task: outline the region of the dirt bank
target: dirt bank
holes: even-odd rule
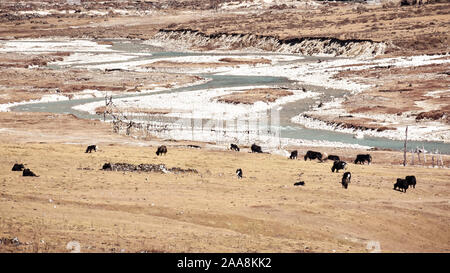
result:
[[[166,29],[161,29],[153,38],[158,41],[177,43],[180,48],[188,48],[196,50],[259,50],[273,52],[277,52],[293,54],[293,53],[313,56],[317,55],[344,56],[349,56],[353,57],[358,56],[372,57],[383,53],[386,45],[380,42],[376,42],[369,40],[365,40],[351,39],[343,40],[331,37],[300,37],[281,39],[275,36],[268,36],[245,33],[219,33],[207,34],[191,29],[178,29],[174,30]]]

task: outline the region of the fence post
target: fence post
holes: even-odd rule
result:
[[[405,133],[404,149],[404,157],[403,166],[406,166],[407,156],[406,158],[407,148],[407,138],[408,130],[408,126],[406,126]]]
[[[419,166],[421,163],[420,155],[420,151],[417,145],[416,149],[418,158]]]
[[[424,165],[426,165],[426,153],[423,145],[422,147],[423,154],[424,160]]]

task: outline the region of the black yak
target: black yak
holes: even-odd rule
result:
[[[368,164],[370,164],[372,160],[372,158],[370,154],[358,154],[354,162],[356,164],[361,163],[359,164],[364,164],[367,160]]]
[[[239,168],[239,169],[236,170],[236,174],[238,178],[238,179],[242,178],[243,172],[242,173],[242,169]]]
[[[164,154],[168,153],[167,152],[167,147],[164,145],[160,146],[159,146],[156,152],[157,157],[158,156]]]
[[[335,161],[340,161],[340,157],[335,155],[329,155],[327,158],[327,159]]]
[[[406,193],[407,188],[408,190],[408,182],[404,179],[398,178],[396,183],[394,185],[394,190],[400,189],[399,190],[404,192]]]
[[[322,161],[322,155],[323,157],[322,153],[313,151],[307,151],[307,152],[304,157],[305,162],[308,159],[312,160],[315,159],[319,159],[322,163],[323,159]]]
[[[17,163],[12,167],[12,171],[23,171],[25,168],[24,164],[19,164]]]
[[[347,165],[347,163],[343,161],[334,161],[332,168],[331,167],[332,172],[339,172],[339,170],[346,169]]]
[[[261,146],[255,145],[257,144],[252,144],[251,149],[252,153],[262,153],[262,151]]]
[[[238,151],[239,153],[240,149],[238,146],[239,145],[233,144],[231,144],[230,147],[231,150]]]
[[[97,145],[89,145],[87,148],[85,153],[92,153],[90,152],[94,151],[96,152],[98,148]]]
[[[298,151],[297,150],[293,150],[295,151],[292,151],[290,157],[288,158],[293,159],[297,159],[298,155]]]
[[[35,173],[30,170],[30,169],[27,168],[23,170],[23,176],[29,176],[38,177]]]
[[[415,176],[406,176],[405,180],[407,181],[408,185],[408,186],[412,186],[414,189],[416,184],[416,180]]]
[[[342,183],[342,188],[343,186],[346,190],[348,186],[348,185],[350,182],[351,177],[351,173],[349,172],[345,172],[343,175],[341,183]]]

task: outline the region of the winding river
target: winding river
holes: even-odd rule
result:
[[[362,139],[355,139],[352,134],[341,133],[333,131],[313,129],[305,128],[297,124],[291,122],[290,118],[309,109],[318,100],[325,102],[333,98],[342,97],[347,91],[335,89],[326,89],[319,86],[307,86],[313,91],[320,92],[320,97],[309,98],[284,104],[280,112],[280,134],[282,138],[301,139],[316,141],[320,140],[324,141],[339,142],[347,144],[356,144],[373,147],[399,150],[403,149],[403,141],[391,140],[386,138],[372,137],[367,136]],[[180,93],[206,89],[229,87],[254,86],[261,85],[281,85],[288,86],[293,83],[286,78],[280,77],[252,76],[241,76],[206,74],[199,75],[210,80],[210,81],[196,85],[157,92],[149,93],[127,94],[117,95],[113,98],[127,98],[143,96],[152,96],[164,93]],[[109,61],[88,64],[90,65],[110,65],[119,64],[123,62],[142,61],[158,58],[163,58],[183,56],[207,56],[216,54],[177,52],[166,52],[158,48],[143,43],[139,41],[115,41],[111,49],[118,52],[135,53],[144,52],[148,52],[148,55],[139,56],[125,61]],[[101,119],[104,117],[97,115],[93,115],[86,112],[76,110],[72,108],[77,105],[104,100],[104,98],[86,98],[84,99],[75,99],[52,102],[23,104],[11,108],[12,111],[37,112],[46,112],[72,114],[80,118],[95,119]],[[423,146],[426,150],[431,151],[438,149],[441,153],[450,154],[450,144],[439,142],[408,141],[408,149]],[[315,60],[315,57],[307,57],[304,59],[296,61],[301,62]],[[236,56],[249,54],[226,54],[220,53],[219,55],[225,55]],[[60,69],[59,65],[49,65],[48,68]],[[79,67],[86,64],[81,63],[77,63],[70,66]]]

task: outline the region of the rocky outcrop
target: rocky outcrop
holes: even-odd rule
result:
[[[365,56],[370,57],[383,54],[386,47],[385,43],[368,40],[352,39],[345,40],[329,37],[302,37],[285,39],[281,39],[271,36],[237,33],[219,33],[207,34],[191,29],[179,29],[175,30],[165,29],[161,29],[154,37],[156,40],[174,43],[180,47],[202,50],[236,50],[255,49],[264,51],[299,54],[312,56],[317,55],[342,56],[348,57]]]

